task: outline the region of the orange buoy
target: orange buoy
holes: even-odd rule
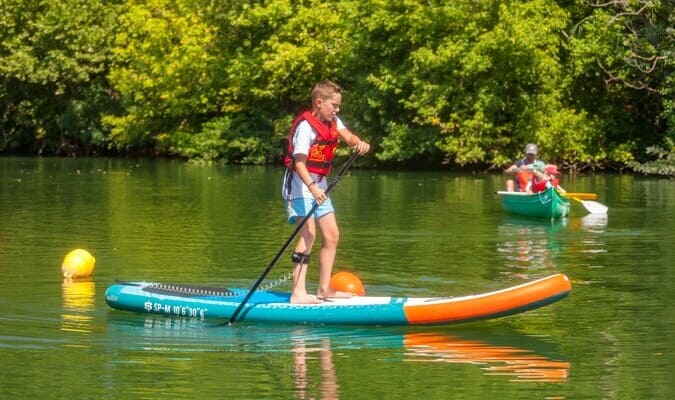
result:
[[[355,275],[351,273],[342,271],[337,273],[332,276],[330,282],[330,286],[337,291],[348,292],[361,296],[365,296],[365,289],[360,279]]]
[[[64,278],[69,279],[74,279],[83,278],[91,276],[94,270],[95,263],[95,259],[88,251],[81,249],[75,249],[68,253],[64,259],[61,267]]]

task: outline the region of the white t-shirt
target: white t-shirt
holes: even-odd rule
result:
[[[305,119],[299,123],[293,136],[293,155],[300,154],[308,155],[309,149],[316,139],[317,133]],[[313,198],[312,194],[297,173],[291,172],[292,176],[290,183],[290,195],[288,189],[287,182],[289,170],[284,175],[284,182],[282,186],[282,197],[287,200],[298,198]],[[321,177],[321,175],[309,172],[317,186],[326,191],[328,184],[328,177]],[[336,126],[338,131],[344,129],[345,126],[340,118],[336,116]]]

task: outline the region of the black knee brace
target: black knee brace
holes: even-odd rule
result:
[[[292,263],[309,264],[310,260],[310,254],[305,254],[297,252],[293,252],[291,256]]]

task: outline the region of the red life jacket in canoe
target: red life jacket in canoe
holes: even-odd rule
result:
[[[535,177],[532,178],[531,191],[533,193],[539,193],[545,191],[547,188],[549,180],[542,180],[538,179]]]
[[[537,193],[545,191],[549,186],[549,185],[557,189],[559,184],[559,179],[554,177],[547,179],[540,180],[533,175],[531,189],[532,193]]]
[[[290,132],[288,140],[288,149],[284,162],[287,167],[294,170],[293,155],[293,137],[300,122],[307,121],[317,134],[316,140],[310,146],[306,162],[308,171],[314,173],[324,176],[328,175],[332,167],[332,162],[334,158],[334,153],[338,143],[338,134],[336,122],[334,120],[327,124],[320,121],[309,111],[305,111],[298,116],[293,123]]]

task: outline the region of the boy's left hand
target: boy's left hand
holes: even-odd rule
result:
[[[370,145],[364,141],[361,141],[357,143],[353,148],[359,155],[362,155],[368,152],[369,151]]]

